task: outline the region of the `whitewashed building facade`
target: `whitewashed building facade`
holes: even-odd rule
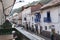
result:
[[[54,32],[60,35],[60,1],[58,0],[53,0],[53,1],[47,4],[42,7],[41,8],[41,25],[43,29],[42,30],[51,32],[52,28],[53,29],[56,31]],[[54,3],[53,4],[53,2],[54,2]]]

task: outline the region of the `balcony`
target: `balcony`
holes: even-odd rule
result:
[[[40,22],[41,15],[39,14],[41,13],[36,13],[35,16],[36,16],[35,20],[36,24],[38,22]]]
[[[44,22],[51,23],[51,18],[49,17],[45,17],[44,20]]]
[[[35,18],[35,21],[36,23],[41,21],[40,20],[39,18]]]

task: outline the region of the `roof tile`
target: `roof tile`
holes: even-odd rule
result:
[[[57,4],[60,3],[60,0],[52,0],[52,1],[45,5],[40,8],[41,9],[48,8],[49,7]]]

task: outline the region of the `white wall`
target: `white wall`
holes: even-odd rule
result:
[[[57,34],[58,32],[56,31],[60,31],[60,27],[59,25],[60,23],[60,22],[59,18],[60,20],[59,15],[60,11],[58,10],[60,10],[60,6],[58,7],[53,7],[48,9],[42,10],[41,17],[41,24],[43,28],[43,30],[45,30],[45,26],[49,26],[46,28],[49,28],[45,31],[50,31],[52,30],[48,27],[53,24],[54,26],[55,24],[55,29]],[[45,19],[43,18],[47,16],[47,11],[50,11],[51,18],[52,22],[50,23],[45,23],[43,20]]]
[[[31,18],[30,20],[30,24],[31,28],[33,24],[34,28],[35,28],[35,21],[34,20],[35,16],[33,15],[31,15],[30,18]],[[32,18],[33,16],[33,20]]]
[[[31,7],[28,8],[23,10],[22,13],[22,25],[23,23],[23,26],[26,21],[24,20],[25,16],[27,18],[27,22],[28,22],[30,18],[29,15],[30,13],[31,15]],[[29,18],[29,19],[28,20],[28,18]]]

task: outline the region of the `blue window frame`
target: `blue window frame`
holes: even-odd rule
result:
[[[35,16],[35,20],[36,24],[38,22],[40,22],[41,15],[39,14],[41,13],[37,13],[35,14],[36,18]]]
[[[50,11],[47,12],[47,17],[44,18],[44,22],[46,22],[50,23],[51,22]]]

